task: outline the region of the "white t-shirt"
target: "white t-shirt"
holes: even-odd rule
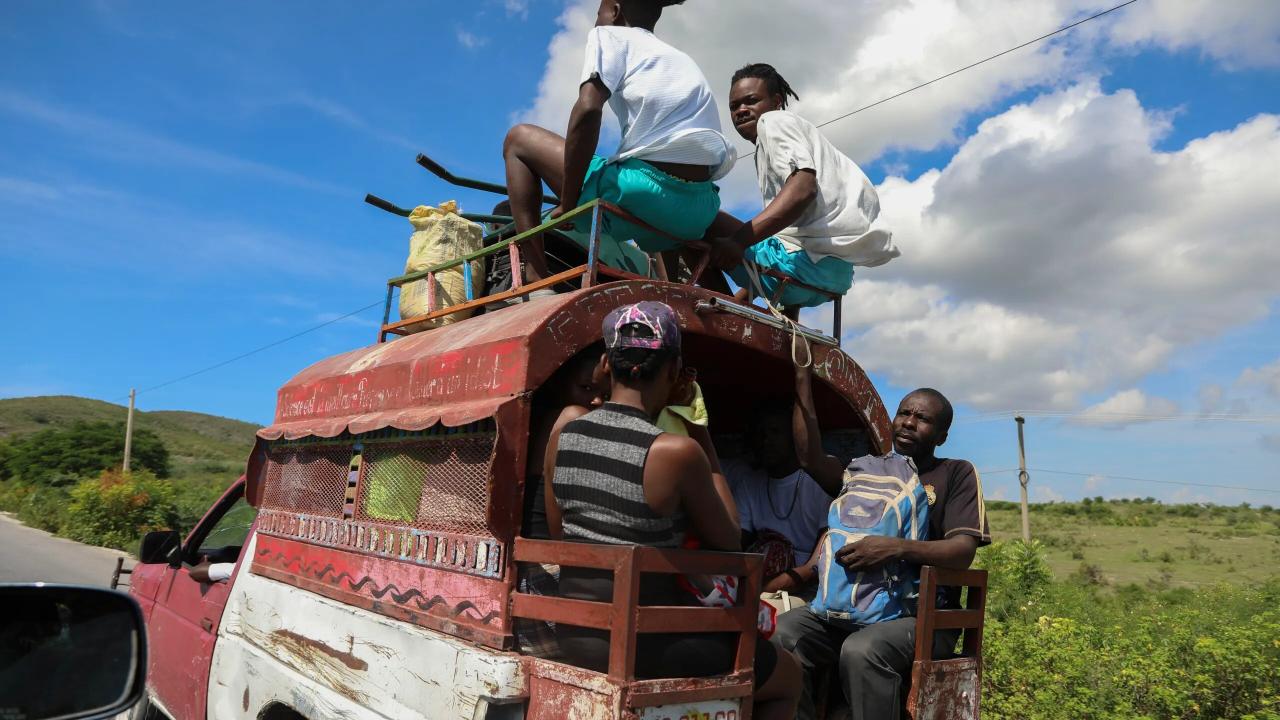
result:
[[[791,540],[795,555],[795,567],[805,563],[810,557],[820,536],[827,526],[827,517],[830,504],[833,500],[809,474],[801,469],[784,478],[770,479],[764,470],[753,468],[743,460],[724,460],[722,467],[734,497],[743,531],[772,530]]]
[[[777,110],[762,114],[757,121],[756,166],[759,185],[765,205],[773,201],[792,174],[799,170],[808,169],[816,172],[817,198],[795,224],[778,233],[777,237],[793,251],[804,249],[815,263],[831,255],[855,265],[871,267],[881,265],[901,254],[892,241],[892,232],[870,229],[880,210],[878,196],[873,185],[859,167],[830,143],[812,123],[789,111]]]
[[[651,32],[639,28],[607,26],[594,28],[588,33],[582,84],[596,76],[610,93],[609,103],[618,118],[622,132],[618,151],[610,161],[634,158],[652,161],[711,166],[713,180],[722,177],[731,169],[737,153],[721,131],[719,111],[707,80],[698,66],[689,56],[655,37]]]

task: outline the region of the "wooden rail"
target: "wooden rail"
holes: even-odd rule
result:
[[[732,673],[750,673],[753,666],[757,631],[756,626],[763,560],[760,555],[661,549],[648,547],[587,544],[516,538],[513,557],[516,562],[557,563],[563,566],[613,571],[613,602],[587,601],[512,592],[512,616],[610,631],[609,679],[623,683],[635,682],[637,634],[661,632],[684,633],[731,632],[739,634]],[[717,574],[742,576],[737,606],[730,608],[674,606],[638,606],[641,574]]]

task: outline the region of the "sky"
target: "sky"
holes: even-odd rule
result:
[[[12,0],[0,4],[0,216],[0,397],[71,394],[124,403],[132,386],[142,410],[185,409],[269,424],[278,386],[315,360],[375,341],[385,280],[404,267],[408,223],[361,203],[368,191],[405,206],[457,199],[466,211],[485,212],[497,197],[446,186],[413,163],[422,151],[459,174],[502,180],[501,139],[513,122],[535,122],[562,133],[576,91],[584,40],[599,0],[485,0],[446,2],[177,4],[157,2]],[[880,190],[881,225],[893,231],[902,256],[882,268],[860,269],[844,305],[844,348],[869,372],[890,408],[914,386],[936,386],[955,401],[958,417],[944,452],[976,463],[988,498],[1017,499],[1015,412],[1025,412],[1032,501],[1134,496],[1181,502],[1280,504],[1280,4],[1275,0],[1140,0],[1116,13],[823,128],[829,138],[860,164]],[[772,62],[799,92],[795,111],[819,123],[1081,19],[1114,3],[1089,0],[874,0],[859,2],[691,0],[667,11],[656,33],[696,59],[725,109],[730,74],[747,62]],[[721,184],[725,208],[745,218],[761,207],[751,164],[742,162]],[[195,377],[169,382],[274,342],[271,347]],[[822,310],[803,319],[826,327]],[[601,144],[616,143],[616,123]]]

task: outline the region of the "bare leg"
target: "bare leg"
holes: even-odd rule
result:
[[[544,181],[557,196],[563,191],[564,138],[540,127],[521,123],[507,133],[503,149],[510,206],[517,233],[526,231],[540,224]],[[544,249],[543,239],[540,235],[523,242],[527,264],[525,271],[527,283],[550,276]]]

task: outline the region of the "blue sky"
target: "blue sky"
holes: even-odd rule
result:
[[[202,7],[108,1],[80,3],[9,2],[0,10],[0,293],[6,352],[0,360],[0,395],[73,394],[121,402],[131,386],[145,389],[373,303],[404,260],[407,223],[361,203],[365,191],[408,205],[457,198],[467,210],[486,211],[495,197],[446,187],[412,163],[417,151],[431,154],[456,172],[500,180],[502,135],[513,120],[555,118],[565,67],[575,64],[573,38],[586,2],[488,0],[472,3],[270,4]],[[1011,297],[947,277],[945,254],[971,233],[996,232],[986,220],[961,232],[971,213],[943,206],[945,197],[965,197],[968,168],[994,169],[1013,149],[1042,141],[1039,157],[1062,158],[1051,139],[1010,141],[1026,117],[1078,107],[1154,129],[1137,159],[1158,171],[1185,162],[1233,177],[1228,161],[1273,152],[1269,133],[1236,131],[1252,119],[1280,112],[1280,24],[1270,14],[1252,26],[1190,27],[1186,18],[1133,15],[982,71],[962,81],[832,126],[830,132],[878,184],[905,256],[884,269],[860,270],[849,345],[893,406],[908,386],[933,383],[958,400],[961,417],[946,449],[990,471],[1015,467],[1014,422],[980,417],[1001,410],[1095,410],[1094,424],[1033,416],[1027,430],[1033,468],[1280,490],[1275,468],[1280,446],[1280,379],[1280,285],[1240,294],[1255,275],[1207,286],[1197,274],[1134,279],[1135,293],[1148,286],[1217,311],[1196,315],[1154,293],[1174,317],[1133,324],[1141,299],[1119,297],[1126,276],[1079,278],[1114,303],[1115,316],[1089,328],[1068,305],[1082,302],[1069,292]],[[271,419],[275,388],[315,359],[373,341],[380,309],[372,309],[220,369],[139,395],[142,409],[189,409],[264,423]],[[1139,242],[1144,228],[1163,228],[1169,248],[1214,222],[1219,254],[1237,253],[1242,267],[1268,263],[1254,227],[1280,227],[1280,193],[1273,181],[1239,190],[1219,181],[1192,199],[1176,196],[1114,232],[1116,247]],[[914,83],[896,64],[936,74],[1017,43],[968,31],[983,3],[937,0],[931,16],[957,15],[944,30],[966,40],[926,59],[852,54],[849,90],[832,80],[839,68],[792,77],[815,121]],[[1037,499],[1106,495],[1279,504],[1279,495],[1040,473],[1033,480]],[[1027,351],[1025,327],[1081,342],[1058,367],[1052,357],[1014,366],[989,348]],[[1005,19],[1007,37],[1026,40],[1093,5],[1045,0],[1036,17]],[[727,41],[689,48],[719,92],[725,68],[757,59]],[[864,27],[847,43],[856,50],[901,32],[892,4],[869,3]],[[996,333],[976,356],[934,341],[963,321]],[[932,309],[917,317],[880,322],[885,314],[856,315],[890,292]],[[999,389],[1026,376],[1080,376],[1057,393]],[[749,178],[725,185],[727,205],[743,214],[753,209]],[[1107,411],[1185,415],[1177,421],[1117,424]],[[985,481],[989,496],[1016,498],[1014,475],[995,473]],[[804,73],[806,47],[782,38],[774,52]],[[1133,363],[1106,353],[1130,334],[1150,340],[1125,356],[1153,358]],[[1081,124],[1073,148],[1103,143],[1111,129]],[[937,198],[902,222],[910,193],[928,188]],[[1203,409],[1249,416],[1251,423],[1195,420]],[[990,361],[991,377],[942,370]],[[692,13],[727,13],[730,5],[704,0]],[[1028,199],[1043,178],[1026,162]],[[1243,31],[1253,51],[1228,51]],[[1228,150],[1194,151],[1216,136]],[[692,32],[673,12],[673,37]],[[1125,209],[1099,205],[1096,216],[1121,216]],[[957,235],[940,250],[942,228]],[[1026,269],[996,266],[993,277]],[[1115,177],[1097,162],[1100,183]]]

